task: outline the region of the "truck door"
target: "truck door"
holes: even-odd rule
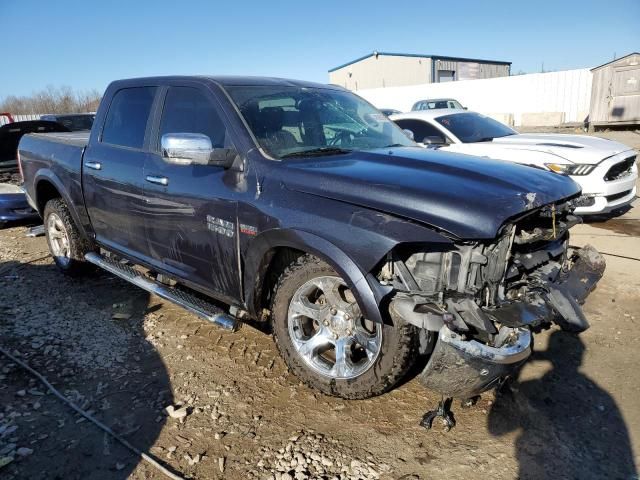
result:
[[[151,258],[154,263],[164,270],[177,275],[204,289],[232,302],[241,298],[238,261],[237,194],[228,178],[232,172],[221,167],[206,165],[178,165],[165,162],[160,147],[160,140],[165,133],[200,133],[209,137],[214,148],[228,148],[233,146],[222,112],[213,94],[204,88],[179,86],[171,86],[166,93],[156,139],[157,152],[147,157],[144,168],[144,193],[146,200],[145,223]]]
[[[106,116],[100,138],[88,147],[83,157],[82,178],[86,206],[97,240],[101,243],[135,257],[145,257],[148,251],[142,213],[144,209],[143,186],[143,171],[145,159],[149,154],[147,146],[148,142],[149,118],[158,87],[133,87],[120,89],[114,94]]]

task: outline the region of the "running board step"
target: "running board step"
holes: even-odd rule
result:
[[[194,295],[184,291],[155,282],[133,268],[116,260],[107,258],[96,253],[92,252],[85,255],[85,259],[89,262],[147,291],[173,303],[187,310],[208,321],[228,330],[235,331],[238,326],[238,321],[231,316],[222,312],[220,308]]]

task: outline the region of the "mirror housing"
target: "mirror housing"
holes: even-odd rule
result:
[[[207,165],[213,149],[211,141],[209,137],[203,134],[191,133],[167,133],[162,136],[161,141],[161,146],[163,158],[170,163],[181,165],[189,165],[194,164]]]
[[[443,136],[427,136],[425,137],[424,137],[421,143],[422,143],[426,145],[444,145],[447,143]]]
[[[413,131],[409,129],[403,129],[402,131],[409,139],[414,140],[415,140]]]
[[[193,165],[191,164],[219,166],[225,168],[231,167],[237,157],[237,153],[234,149],[222,148],[213,148],[210,138],[206,135],[198,133],[167,133],[162,136],[161,141],[162,157],[169,163],[180,165]]]

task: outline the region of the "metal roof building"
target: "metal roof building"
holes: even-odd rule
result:
[[[451,81],[491,78],[509,76],[511,62],[422,54],[415,54],[380,52],[374,52],[329,70],[329,83],[339,85],[351,90],[445,82]]]

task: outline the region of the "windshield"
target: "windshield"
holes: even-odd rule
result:
[[[488,117],[471,112],[437,117],[435,120],[447,129],[463,143],[472,143],[477,142],[490,141],[496,138],[517,134],[517,132],[501,123]]]
[[[392,122],[383,114],[361,98],[349,92],[339,90],[290,86],[237,86],[226,88],[261,147],[271,156],[278,159],[317,154],[328,155],[345,153],[355,150],[365,150],[395,146],[416,146],[413,142]]]
[[[462,105],[458,101],[451,99],[444,99],[440,100],[425,101],[420,102],[416,109],[419,110],[444,109],[463,109]]]

